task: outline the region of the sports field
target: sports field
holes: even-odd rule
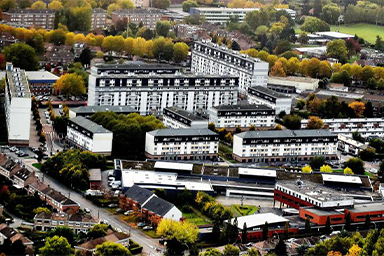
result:
[[[354,35],[357,34],[358,36],[363,38],[372,44],[374,44],[376,40],[376,36],[379,35],[383,38],[384,38],[384,26],[378,26],[371,24],[359,23],[357,24],[349,25],[333,26],[331,27],[331,31],[337,31],[343,33]]]

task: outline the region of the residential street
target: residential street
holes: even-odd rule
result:
[[[42,173],[31,165],[37,161],[30,159],[24,159],[24,162],[28,169],[32,169],[38,174],[40,179],[46,184],[60,192],[65,195],[69,196],[73,200],[79,203],[82,208],[87,208],[91,210],[91,214],[99,218],[100,219],[107,220],[110,225],[116,228],[120,228],[123,232],[131,233],[131,238],[135,241],[143,246],[143,253],[147,255],[160,255],[160,253],[155,250],[163,246],[158,243],[158,240],[150,238],[140,231],[134,228],[130,228],[127,224],[116,216],[111,214],[106,210],[95,205],[93,203],[86,199],[78,193],[71,190],[57,181],[50,177]]]

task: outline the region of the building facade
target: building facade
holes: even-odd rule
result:
[[[169,159],[180,160],[203,159],[216,159],[218,156],[218,149],[219,139],[218,135],[207,128],[202,129],[163,129],[151,131],[146,133],[145,152],[147,158],[156,159]]]
[[[384,118],[336,118],[334,119],[323,119],[324,124],[323,128],[331,131],[336,134],[341,134],[352,138],[352,133],[356,131],[364,138],[369,138],[367,137],[373,136],[384,137]],[[307,126],[309,120],[307,119],[301,121],[301,127],[304,128]]]
[[[281,113],[281,112],[285,112],[286,114],[290,114],[292,102],[292,98],[283,94],[267,88],[265,87],[259,86],[255,86],[257,87],[249,87],[247,93],[247,98],[249,103],[252,104],[260,104],[268,106],[275,110],[275,114],[277,115]]]
[[[59,77],[47,71],[27,71],[26,74],[27,78],[29,82],[30,90],[33,95],[50,95],[54,92],[53,85],[59,78]]]
[[[106,19],[107,21],[107,12],[104,10],[100,8],[94,8],[96,9],[92,9],[92,13],[91,20],[92,18],[91,24],[91,28],[92,30],[99,29],[103,29],[107,28]]]
[[[306,77],[298,77],[292,76],[284,77],[269,76],[268,79],[268,88],[280,92],[292,91],[293,90],[298,92],[299,93],[303,91],[313,91],[317,89],[318,87],[319,79],[310,78]]]
[[[202,40],[194,43],[192,50],[192,59],[191,70],[194,72],[206,74],[233,75],[239,77],[239,90],[241,93],[245,93],[248,87],[259,86],[267,86],[268,71],[269,65],[268,63],[260,60],[260,59],[251,57],[246,54],[244,54],[231,50],[224,46],[220,46],[209,41]]]
[[[8,135],[8,144],[29,145],[30,133],[31,100],[31,95],[27,78],[24,70],[14,67],[11,63],[7,63],[6,67],[5,82],[5,113]]]
[[[123,74],[119,68],[114,71],[99,71],[97,67],[93,67],[89,76],[88,97],[88,105],[91,106],[97,105],[101,106],[124,105],[130,106],[141,115],[153,114],[157,115],[161,115],[164,108],[174,106],[192,112],[196,112],[203,111],[214,105],[227,104],[237,104],[237,98],[239,82],[238,78],[234,76],[214,75],[201,75],[176,73],[174,69],[170,69],[167,65],[164,69],[160,66],[160,70],[152,72],[147,68],[135,70],[131,72],[127,70]]]
[[[96,153],[107,155],[111,155],[112,147],[113,133],[110,131],[82,116],[78,116],[68,120],[67,129],[67,140],[71,143],[80,148],[86,150]]]
[[[113,24],[116,26],[117,22],[121,20],[126,20],[128,24],[129,23],[135,23],[137,26],[141,23],[147,28],[154,30],[157,22],[163,20],[167,20],[169,19],[165,13],[162,10],[153,8],[144,8],[142,9],[125,9],[116,11],[111,14]],[[143,0],[143,2],[145,1],[147,0]]]
[[[233,155],[234,159],[240,162],[263,162],[286,161],[292,161],[296,160],[301,161],[308,161],[315,156],[323,156],[328,160],[337,159],[337,135],[325,130],[275,130],[273,131],[251,131],[235,134],[233,138]]]
[[[238,127],[243,128],[248,128],[253,125],[256,127],[273,127],[275,124],[275,110],[267,106],[263,105],[222,105],[218,106],[215,106],[208,109],[209,118],[209,122],[213,122],[217,128],[234,128]]]
[[[208,126],[208,120],[189,112],[177,107],[168,107],[163,109],[163,124],[168,128],[176,129],[185,128],[185,129],[192,128],[207,128]]]
[[[13,9],[3,13],[3,17],[6,21],[14,23],[19,24],[27,25],[28,27],[41,28],[48,30],[54,29],[55,10],[47,9]]]

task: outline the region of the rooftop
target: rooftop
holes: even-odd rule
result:
[[[323,216],[336,215],[344,215],[344,213],[339,211],[333,210],[324,210],[312,207],[303,207],[305,210],[313,213],[319,216]]]
[[[12,97],[23,98],[31,98],[30,93],[29,86],[28,82],[26,78],[25,71],[19,68],[13,67],[11,64],[7,63],[6,80],[7,87],[8,87]]]
[[[82,106],[75,108],[74,108],[70,110],[78,114],[86,114],[91,113],[102,112],[111,111],[117,113],[127,113],[132,112],[132,113],[136,112],[135,109],[130,106]]]
[[[70,121],[94,133],[110,133],[112,132],[106,129],[94,122],[82,116],[78,116],[74,118],[69,119],[71,120]]]
[[[255,91],[260,92],[267,95],[272,97],[275,98],[290,98],[290,97],[283,94],[267,88],[268,87],[259,86],[255,86],[253,87],[249,87],[248,90],[251,91]]]
[[[247,226],[247,228],[251,228],[265,225],[265,222],[269,222],[267,223],[270,224],[284,223],[288,221],[289,220],[285,218],[272,213],[258,213],[260,214],[256,214],[245,216],[239,217],[237,218],[238,224],[238,228],[242,230],[245,222]],[[231,219],[231,223],[233,223],[234,219]]]
[[[157,197],[151,197],[149,201],[145,203],[142,207],[161,216],[163,216],[167,214],[174,206],[173,204],[161,198]]]
[[[370,212],[380,211],[384,211],[384,203],[382,202],[376,202],[378,203],[374,203],[356,204],[355,203],[354,208],[348,209],[349,211],[357,213]]]
[[[28,79],[28,80],[32,81],[37,80],[44,81],[48,80],[49,81],[55,81],[59,79],[59,77],[55,75],[50,72],[46,71],[27,71],[25,72]]]
[[[202,11],[212,11],[229,12],[244,12],[257,11],[261,9],[259,8],[235,8],[217,7],[193,7],[190,9],[194,9]]]
[[[124,14],[139,14],[137,13],[144,14],[163,14],[164,12],[163,10],[155,8],[140,8],[136,9],[125,9],[117,10],[111,13]]]
[[[294,50],[300,52],[326,52],[326,46],[321,46],[319,47],[297,47],[292,50]]]
[[[248,131],[237,134],[234,136],[238,136],[242,138],[256,139],[273,138],[289,138],[296,137],[294,138],[303,137],[305,138],[310,137],[335,137],[336,135],[327,130],[321,129],[317,130],[281,130],[259,131]]]
[[[55,12],[55,10],[47,9],[31,9],[27,8],[29,9],[15,9],[9,10],[5,13],[27,13],[25,14],[34,13],[47,13],[54,14]]]
[[[275,186],[279,185],[291,190],[295,191],[297,193],[303,194],[309,197],[317,200],[323,202],[333,201],[337,201],[352,200],[352,197],[348,197],[346,196],[340,195],[340,192],[334,189],[326,187],[322,184],[313,183],[313,182],[306,181],[278,180]]]
[[[171,169],[175,170],[179,170],[192,171],[193,169],[193,164],[180,163],[176,162],[166,162],[156,161],[155,165],[154,166],[155,169],[166,169],[171,170]]]
[[[316,79],[307,77],[305,77],[289,76],[285,77],[269,76],[268,79],[268,83],[272,82],[274,80],[286,80],[295,82],[308,83],[316,83],[320,80]]]
[[[142,61],[128,61],[123,64],[114,64],[100,63],[95,65],[94,67],[102,69],[171,69],[180,70],[180,68],[169,64],[148,63]]]
[[[173,112],[191,121],[205,121],[207,120],[190,112],[182,109],[178,107],[174,106],[171,107],[168,107],[164,109],[165,111],[165,109],[169,111]]]
[[[271,177],[275,177],[276,179],[276,170],[266,169],[261,169],[243,168],[239,167],[238,172],[239,175],[243,175],[258,176]]]
[[[122,240],[130,238],[129,237],[129,235],[124,233],[119,233],[113,232],[113,233],[106,236],[91,240],[84,243],[74,247],[77,249],[88,250],[90,251],[96,248],[97,245],[100,245],[107,241],[111,242],[115,242],[115,243]]]
[[[326,182],[346,183],[353,184],[362,184],[362,181],[360,177],[358,176],[347,175],[341,174],[322,174],[323,181]]]
[[[97,168],[98,169],[89,169],[89,181],[100,181],[102,180],[101,173],[101,169]]]
[[[230,111],[247,110],[251,111],[262,110],[273,110],[273,109],[265,105],[243,104],[245,105],[225,105],[213,106],[212,108],[222,111]]]
[[[153,78],[154,79],[158,78],[179,79],[191,78],[202,79],[214,78],[217,79],[227,79],[229,78],[234,79],[238,79],[238,76],[229,74],[224,76],[224,75],[214,74],[210,74],[188,73],[184,73],[178,72],[173,74],[165,73],[161,73],[137,74],[133,74],[129,75],[130,80],[131,79],[145,79],[145,78],[149,79]],[[102,73],[97,75],[97,77],[102,78],[119,78],[124,77],[125,79],[128,75],[123,73],[117,74],[114,73],[110,74],[104,74]]]
[[[131,199],[135,201],[141,205],[147,201],[148,199],[154,195],[150,190],[143,188],[137,185],[134,185],[126,191],[125,194],[126,197]]]
[[[316,92],[316,96],[328,96],[326,97],[336,96],[339,98],[347,98],[356,100],[357,99],[361,99],[365,96],[363,94],[359,94],[346,92],[341,92],[326,90],[320,90]]]
[[[200,128],[202,129],[196,128],[191,128],[189,129],[160,129],[148,132],[150,134],[154,136],[202,136],[217,135],[216,133],[212,131],[207,128]]]
[[[316,32],[315,34],[323,36],[329,36],[331,37],[344,39],[348,38],[352,38],[354,37],[353,35],[337,32],[329,31],[325,31],[327,32]]]

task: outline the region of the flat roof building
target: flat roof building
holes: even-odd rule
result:
[[[313,156],[320,155],[329,160],[333,159],[337,159],[337,135],[334,134],[326,130],[276,130],[272,131],[251,131],[235,134],[233,140],[233,155],[234,159],[240,162],[258,162],[291,161],[295,160],[304,161],[309,161]]]
[[[252,125],[256,127],[273,127],[275,124],[275,110],[268,106],[264,105],[258,105],[249,104],[245,105],[224,105],[214,106],[208,109],[209,118],[209,122],[213,122],[217,128],[234,128],[238,127],[243,128],[248,128]]]
[[[13,67],[12,63],[6,63],[5,86],[5,99],[4,103],[6,126],[7,124],[8,142],[9,144],[29,146],[31,115],[31,95],[28,81],[25,74],[25,71],[17,67]]]
[[[174,129],[185,128],[207,128],[208,126],[208,120],[201,117],[188,111],[182,109],[175,106],[170,107],[164,108],[163,113],[163,123],[166,127]]]
[[[98,112],[105,112],[110,111],[118,114],[122,114],[127,115],[132,113],[136,113],[135,109],[129,106],[82,106],[75,108],[71,108],[69,111],[69,118],[73,118],[77,116],[82,116],[88,118],[94,114]]]
[[[290,221],[289,220],[273,213],[260,213],[258,214],[249,215],[245,216],[237,217],[237,222],[238,222],[237,226],[239,230],[243,230],[244,226],[244,222],[245,224],[246,222],[247,230],[251,231],[262,230],[266,222],[268,222],[268,226],[269,228],[284,227],[287,221],[288,222]],[[230,219],[232,220],[226,221],[233,223],[235,219]]]
[[[218,147],[219,139],[218,135],[207,128],[198,129],[194,128],[192,129],[161,129],[152,131],[146,133],[145,151],[146,157],[153,159],[180,160],[205,159],[216,159],[218,156]]]
[[[306,77],[297,77],[293,76],[283,77],[269,76],[268,79],[268,88],[276,91],[281,92],[292,91],[293,88],[299,92],[304,91],[313,91],[317,89],[318,87],[319,79],[310,78]]]
[[[326,39],[333,40],[339,39],[343,39],[345,40],[349,38],[353,38],[355,36],[353,35],[338,32],[330,31],[325,31],[323,32],[315,32],[315,34],[322,37]]]
[[[111,155],[112,147],[113,133],[92,121],[82,116],[78,116],[74,118],[68,119],[67,130],[67,141],[84,150],[88,150],[92,152],[107,155]]]
[[[277,115],[284,111],[287,114],[289,114],[291,110],[292,101],[291,97],[279,92],[270,89],[266,87],[258,86],[253,87],[249,87],[247,91],[247,99],[250,104],[259,104],[268,106],[275,110],[275,114]]]

